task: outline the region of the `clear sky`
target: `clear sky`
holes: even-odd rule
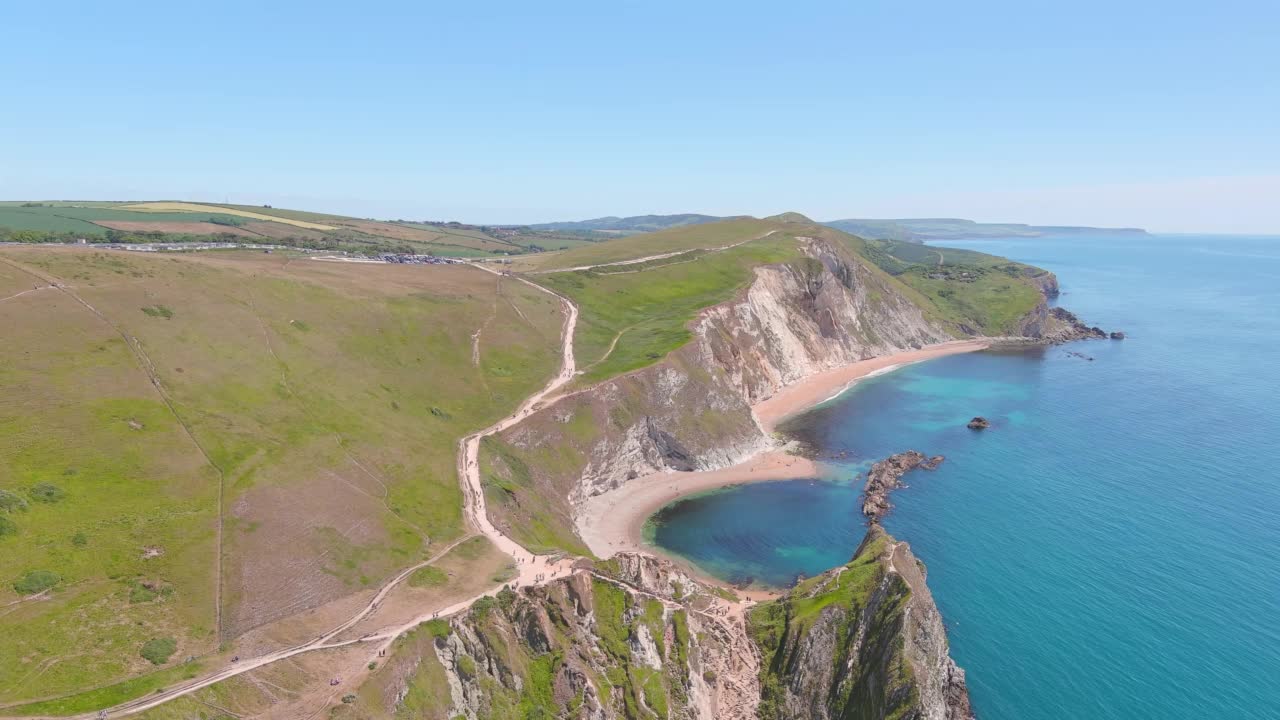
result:
[[[649,213],[769,214],[792,209],[818,218],[960,216],[981,220],[1142,226],[1161,231],[1280,232],[1280,4],[1273,0],[1006,2],[620,2],[372,2],[9,3],[0,20],[0,199],[182,199],[264,203],[369,216],[507,223]]]

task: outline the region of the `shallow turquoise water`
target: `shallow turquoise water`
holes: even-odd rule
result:
[[[930,584],[950,629],[953,655],[966,670],[979,716],[987,719],[1082,718],[1280,718],[1280,305],[1280,239],[1172,236],[1152,238],[1082,238],[948,243],[1012,257],[1055,270],[1064,286],[1061,302],[1089,322],[1129,332],[1126,342],[1096,341],[1031,353],[961,355],[931,361],[863,382],[844,396],[795,420],[788,429],[832,453],[850,453],[834,480],[807,479],[734,488],[682,502],[663,510],[654,541],[721,577],[784,584],[846,561],[863,533],[852,477],[872,460],[909,448],[948,456],[940,470],[910,474],[885,525],[928,563]],[[977,413],[993,419],[993,429],[974,434],[963,423]],[[1068,355],[1070,350],[1094,357],[1092,362]]]

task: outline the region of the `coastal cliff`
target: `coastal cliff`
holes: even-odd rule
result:
[[[905,545],[887,535],[874,525],[849,564],[802,583],[779,599],[752,606],[685,574],[669,562],[646,555],[622,554],[540,587],[501,592],[451,620],[428,623],[403,641],[414,652],[398,652],[365,697],[398,717],[459,718],[557,717],[608,720],[627,718],[667,718],[693,720],[883,718],[961,720],[972,717],[963,672],[949,659],[943,623],[924,584],[924,571]]]
[[[574,512],[585,499],[657,472],[713,469],[730,465],[776,444],[756,422],[750,407],[795,381],[834,367],[956,338],[957,332],[930,314],[923,300],[842,243],[826,238],[798,238],[802,257],[794,261],[755,268],[753,281],[733,300],[704,310],[691,326],[692,340],[661,361],[564,398],[486,443],[482,466],[493,522],[531,547],[585,550],[574,533]]]
[[[896,718],[904,720],[963,720],[973,717],[963,671],[949,657],[944,625],[925,583],[925,569],[906,547],[873,524],[850,563],[799,584],[781,599],[760,605],[749,614],[749,630],[762,652],[762,697],[758,715],[763,720],[814,720]]]
[[[716,469],[732,465],[778,443],[758,425],[750,408],[790,384],[829,369],[969,335],[970,324],[951,320],[925,296],[858,253],[860,240],[827,230],[795,237],[800,258],[755,268],[752,281],[732,300],[704,309],[690,325],[692,340],[653,365],[607,380],[563,398],[483,444],[482,469],[491,516],[496,525],[534,550],[588,551],[576,533],[575,515],[587,499],[654,473]],[[1053,274],[1022,265],[1014,274],[1036,290],[999,339],[1035,343],[1057,342],[1093,335],[1070,314],[1048,306],[1046,298],[1058,290]]]
[[[594,568],[583,567],[568,576],[541,587],[502,592],[448,621],[433,621],[407,639],[414,652],[397,653],[384,672],[373,705],[398,717],[455,718],[581,718],[595,720],[631,718],[675,718],[691,720],[747,720],[755,717],[760,696],[759,654],[748,635],[741,610],[724,591],[707,587],[663,560],[639,554],[623,554]]]
[[[874,523],[851,562],[798,585],[778,599],[751,607],[651,556],[621,553],[544,587],[505,592],[438,630],[422,654],[438,668],[438,686],[451,700],[438,708],[439,716],[477,718],[528,715],[534,705],[546,716],[593,718],[907,718],[957,720],[972,717],[963,673],[950,658],[942,620],[925,584],[924,568],[911,553]],[[986,310],[959,317],[968,296],[924,286],[947,301],[945,307],[862,254],[858,239],[807,230],[795,237],[798,258],[753,268],[751,279],[733,299],[702,309],[689,325],[690,340],[654,363],[563,396],[482,444],[481,473],[492,522],[533,551],[608,555],[603,548],[587,548],[577,533],[576,514],[590,498],[650,476],[726,467],[781,443],[758,423],[751,407],[799,380],[855,362],[976,334],[975,327],[988,328],[994,340],[1018,344],[1059,342],[1097,335],[1072,315],[1047,303],[1059,290],[1053,274],[1010,263],[974,272],[948,267],[948,279],[926,278],[931,283],[1016,283],[1017,290],[1002,298],[1004,321]],[[912,456],[911,466],[931,467],[941,460]]]

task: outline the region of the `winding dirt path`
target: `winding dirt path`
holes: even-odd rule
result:
[[[363,608],[342,623],[313,640],[252,658],[240,660],[219,671],[101,711],[74,716],[83,720],[128,716],[150,709],[228,679],[303,653],[364,643],[372,645],[369,660],[374,660],[401,635],[432,619],[449,616],[465,610],[482,597],[494,595],[505,586],[521,587],[545,584],[570,573],[573,559],[537,556],[497,529],[488,518],[478,462],[479,446],[483,439],[502,431],[523,420],[538,409],[546,398],[570,381],[576,373],[573,340],[579,309],[569,299],[522,277],[510,276],[559,299],[565,309],[565,321],[562,333],[562,361],[560,371],[546,386],[526,399],[515,412],[486,428],[461,439],[459,443],[458,469],[464,495],[464,515],[473,532],[455,541],[431,558],[405,569],[385,584]],[[482,593],[429,613],[424,613],[404,623],[338,643],[334,638],[374,613],[390,593],[417,570],[438,561],[452,549],[477,534],[485,536],[500,550],[516,559],[518,573],[516,578]],[[500,276],[501,272],[473,263],[474,268]]]
[[[405,569],[385,584],[363,608],[342,623],[311,641],[236,662],[218,671],[103,710],[71,717],[81,720],[122,717],[142,712],[244,673],[308,652],[365,644],[371,645],[368,661],[373,661],[392,646],[397,638],[429,620],[446,617],[464,611],[480,598],[495,595],[505,587],[522,587],[542,585],[571,574],[574,558],[535,555],[496,528],[489,519],[479,466],[479,450],[481,441],[518,423],[557,398],[554,393],[571,381],[577,373],[574,351],[574,336],[579,314],[578,307],[569,299],[524,277],[509,274],[478,263],[468,263],[472,268],[522,282],[559,300],[566,312],[562,334],[562,357],[560,371],[542,389],[525,399],[515,411],[487,428],[463,437],[459,442],[458,471],[464,495],[464,516],[472,532],[455,541],[431,558]],[[453,548],[479,533],[516,561],[518,573],[515,579],[443,608],[417,616],[406,622],[343,641],[333,639],[374,613],[390,593],[417,570],[438,561]],[[636,264],[690,252],[685,250],[624,261],[552,271],[590,270],[595,267]],[[775,234],[777,230],[729,245],[706,249],[709,253],[726,250]],[[89,305],[72,293],[68,292],[83,304]]]
[[[768,237],[778,232],[778,230],[771,230],[765,233],[728,245],[706,248],[691,248],[632,259],[628,260],[600,263],[589,265],[533,271],[529,273],[534,275],[581,271],[602,267],[626,266],[674,257],[692,252],[703,251],[708,254],[729,250],[750,242]]]

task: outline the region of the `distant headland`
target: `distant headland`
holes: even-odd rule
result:
[[[933,240],[994,238],[1031,238],[1052,235],[1147,235],[1147,231],[1140,228],[1103,228],[1083,226],[1068,226],[1034,225],[1019,223],[984,223],[958,218],[850,219],[824,220],[823,225],[866,238],[918,242]],[[543,231],[604,233],[618,235],[629,235],[688,225],[694,225],[731,219],[727,217],[688,213],[668,215],[610,216],[577,221],[552,222],[526,226],[532,230]]]

